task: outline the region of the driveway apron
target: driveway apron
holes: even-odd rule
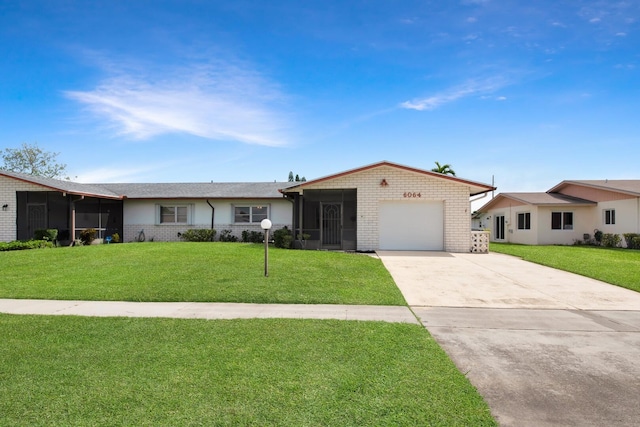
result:
[[[581,276],[545,267],[502,254],[453,254],[438,252],[383,252],[378,253],[411,307],[423,324],[487,401],[501,426],[640,426],[640,294]]]

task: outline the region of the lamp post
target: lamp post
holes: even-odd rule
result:
[[[261,221],[261,227],[264,231],[265,254],[264,269],[264,276],[268,278],[268,254],[269,232],[270,228],[271,230],[272,225],[271,221],[269,219],[265,219]]]

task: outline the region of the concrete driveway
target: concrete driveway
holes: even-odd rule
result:
[[[640,426],[640,294],[580,276],[526,262],[514,257],[498,254],[456,254],[425,252],[383,252],[378,253],[415,313],[433,336],[484,397],[501,426]]]

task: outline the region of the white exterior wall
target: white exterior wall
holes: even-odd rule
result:
[[[49,191],[47,188],[34,184],[21,181],[3,176],[0,176],[0,241],[5,242],[16,240],[17,234],[17,202],[16,191]],[[8,204],[7,211],[2,210],[1,206]]]
[[[469,187],[461,183],[388,166],[382,166],[341,176],[306,186],[304,190],[319,189],[357,189],[357,250],[366,251],[379,249],[379,228],[378,215],[380,201],[405,201],[413,199],[404,196],[405,193],[420,194],[420,201],[444,201],[444,250],[448,252],[469,252],[471,247],[471,224]],[[380,186],[383,178],[388,185]]]
[[[125,200],[123,204],[124,242],[129,242],[135,240],[142,229],[147,240],[162,241],[176,241],[180,240],[177,234],[193,228],[203,228],[210,229],[212,208],[203,200],[196,199],[190,200],[177,199],[175,200]],[[269,205],[269,217],[273,224],[273,231],[287,226],[291,229],[292,211],[292,202],[284,199],[258,200],[239,199],[235,200],[209,200],[215,209],[214,218],[214,227],[217,232],[216,237],[218,237],[223,229],[230,229],[239,239],[243,230],[261,231],[260,224],[233,223],[233,206],[246,206]],[[171,206],[176,205],[190,205],[192,210],[190,214],[190,224],[159,224],[157,218],[157,205]]]
[[[597,228],[604,233],[613,233],[621,235],[622,245],[625,246],[623,233],[640,233],[640,198],[601,202],[597,205],[596,220]],[[615,209],[615,224],[605,224],[605,218],[604,211],[608,209]]]
[[[539,216],[538,219],[539,233],[538,244],[543,245],[557,244],[566,245],[571,245],[578,241],[583,241],[583,235],[588,234],[593,238],[594,228],[594,215],[596,211],[596,207],[587,207],[589,206],[579,207],[574,206],[572,207],[538,207]],[[573,212],[573,230],[551,230],[551,212]]]

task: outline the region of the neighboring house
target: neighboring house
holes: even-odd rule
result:
[[[566,245],[593,238],[595,230],[620,235],[627,233],[640,233],[640,180],[567,180],[560,183],[544,193],[501,193],[478,210],[477,216],[491,229],[491,241],[536,245],[553,244],[561,244]]]
[[[143,184],[85,184],[0,171],[0,241],[31,239],[35,230],[41,228],[58,228],[62,240],[77,238],[82,230],[92,227],[99,231],[99,238],[118,233],[125,242],[135,240],[143,229],[147,240],[164,241],[179,240],[178,234],[190,228],[214,228],[219,232],[228,228],[237,237],[245,230],[260,230],[261,219],[270,218],[274,230],[286,226],[292,229],[299,245],[312,249],[359,250],[442,250],[452,252],[469,252],[471,245],[470,196],[481,194],[494,190],[492,186],[385,161],[302,183],[191,183]]]

